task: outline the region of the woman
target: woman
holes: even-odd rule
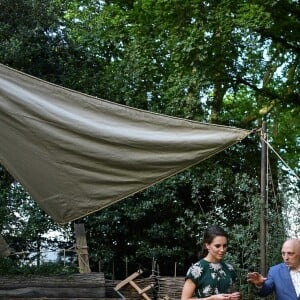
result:
[[[234,288],[234,283],[236,279],[236,274],[230,264],[224,262],[223,259],[226,253],[228,236],[226,232],[221,228],[215,225],[208,228],[204,233],[202,249],[202,253],[199,261],[190,267],[187,273],[182,292],[181,300],[198,299],[220,300],[224,299],[229,300],[236,300],[240,299],[240,292],[233,292]],[[193,298],[194,295],[198,298]]]

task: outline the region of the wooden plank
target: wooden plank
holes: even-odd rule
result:
[[[144,293],[153,288],[155,286],[151,284],[151,285],[148,286],[143,289],[141,289],[140,293]]]
[[[149,298],[148,295],[144,292],[139,288],[139,287],[134,281],[130,281],[129,283],[138,293],[140,295],[145,299],[147,300],[151,300],[150,296]]]
[[[138,277],[141,273],[142,274],[143,271],[141,270],[137,270],[139,271],[135,272],[131,275],[125,279],[120,282],[115,288],[115,290],[119,290],[120,289],[126,285],[131,281]]]

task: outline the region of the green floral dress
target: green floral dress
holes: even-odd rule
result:
[[[203,259],[202,259],[190,267],[187,273],[186,278],[190,279],[195,283],[196,287],[195,293],[197,297],[201,298],[206,297],[217,294],[224,293],[233,293],[233,285],[237,277],[235,272],[232,266],[222,261],[219,263],[211,263]]]

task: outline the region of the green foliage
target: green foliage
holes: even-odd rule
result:
[[[33,265],[29,265],[20,263],[20,260],[17,260],[9,258],[0,258],[0,275],[64,275],[73,274],[78,272],[77,268],[73,266],[66,266],[61,263],[45,263],[39,266]]]
[[[14,252],[19,252],[25,249],[30,252],[40,251],[42,247],[46,244],[49,249],[59,246],[59,241],[53,240],[44,236],[49,230],[56,231],[61,231],[61,228],[56,224],[40,209],[35,201],[32,200],[28,194],[18,182],[9,183],[9,186],[6,186],[6,194],[1,198],[8,212],[13,212],[13,213],[6,215],[1,228],[7,242]]]

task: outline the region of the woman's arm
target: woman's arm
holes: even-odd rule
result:
[[[181,300],[187,300],[192,299],[193,296],[195,291],[196,287],[195,283],[190,279],[186,279],[183,288],[181,298]]]

